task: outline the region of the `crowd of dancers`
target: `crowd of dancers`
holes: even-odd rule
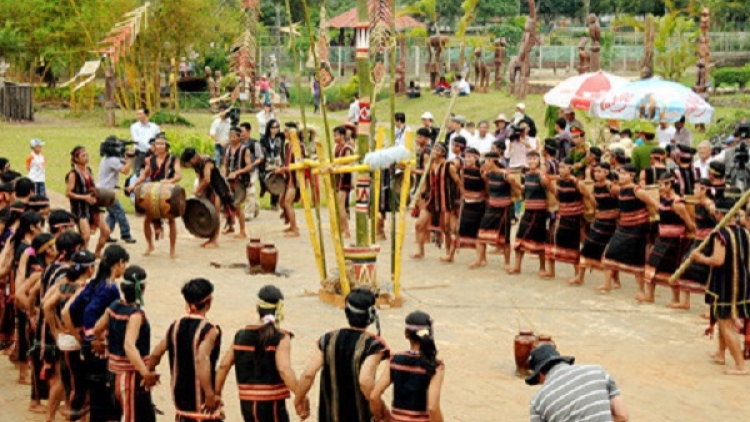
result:
[[[91,172],[85,167],[87,152],[79,146],[72,151],[70,210],[52,207],[34,182],[11,169],[8,160],[0,158],[0,294],[0,348],[18,370],[17,383],[30,386],[30,412],[46,415],[47,422],[59,418],[97,422],[152,422],[160,412],[152,399],[151,390],[162,379],[157,370],[164,355],[168,355],[169,386],[178,422],[225,420],[224,407],[238,401],[244,421],[290,421],[286,400],[294,396],[293,408],[302,420],[312,415],[308,396],[318,372],[322,372],[317,421],[443,421],[439,398],[444,371],[435,346],[432,317],[421,311],[410,312],[405,321],[406,352],[392,354],[384,340],[366,330],[374,324],[380,329],[374,293],[358,288],[346,295],[346,327],[322,334],[308,366],[298,376],[290,364],[292,333],[281,329],[284,313],[284,295],[275,285],[261,287],[256,299],[257,321],[237,330],[229,348],[220,359],[222,330],[207,318],[213,302],[213,284],[205,278],[190,279],[181,288],[188,314],[175,320],[155,348],[145,305],[148,277],[146,269],[129,263],[131,255],[120,245],[100,242],[89,252],[91,234],[102,227],[103,212],[91,197]],[[235,400],[221,395],[232,366],[240,393]],[[381,395],[393,384],[394,392],[392,406],[385,403]],[[386,361],[391,369],[376,377],[379,364]]]

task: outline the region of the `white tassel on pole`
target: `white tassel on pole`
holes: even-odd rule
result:
[[[411,158],[409,150],[402,146],[395,146],[393,147],[385,148],[380,150],[367,153],[364,158],[364,163],[370,166],[371,170],[386,169],[393,165]]]

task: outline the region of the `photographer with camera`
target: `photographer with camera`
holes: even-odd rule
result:
[[[750,172],[746,166],[750,160],[750,124],[746,123],[740,123],[734,133],[733,142],[725,151],[725,163],[730,185],[739,187],[743,192],[750,184]]]
[[[133,173],[137,176],[144,166],[146,158],[150,151],[150,146],[149,141],[154,138],[161,131],[158,125],[149,121],[149,116],[150,112],[148,108],[141,107],[136,112],[137,121],[130,126],[131,138],[136,146],[134,160],[132,166]]]
[[[126,143],[113,135],[111,135],[101,144],[100,151],[102,158],[99,171],[98,186],[102,188],[113,190],[117,190],[120,174],[125,175],[129,175],[136,152],[133,150],[124,151]],[[116,223],[120,228],[120,232],[122,241],[131,245],[136,242],[131,235],[129,222],[124,209],[118,198],[116,198],[114,204],[107,208],[107,213],[106,222],[110,230],[110,235],[108,242],[113,242],[117,241],[111,235],[114,230]]]

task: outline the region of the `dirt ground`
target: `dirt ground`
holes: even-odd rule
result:
[[[721,367],[709,362],[707,355],[716,344],[701,334],[707,325],[699,317],[703,297],[693,297],[693,310],[686,312],[666,309],[669,293],[663,289],[657,291],[657,305],[637,305],[633,299],[635,280],[624,275],[622,289],[606,295],[593,290],[604,278],[598,273],[589,273],[585,287],[569,287],[562,281],[572,275],[571,267],[560,264],[556,280],[541,280],[536,277],[537,260],[527,258],[521,275],[509,276],[502,271],[501,256],[492,254],[489,267],[470,271],[465,268],[474,257],[473,251],[461,250],[454,265],[439,263],[440,251],[430,246],[423,261],[404,260],[402,280],[405,304],[402,308],[381,310],[383,336],[394,351],[408,347],[403,335],[404,315],[418,308],[433,315],[440,358],[446,362],[447,372],[441,403],[447,421],[503,421],[528,419],[528,403],[536,390],[514,376],[513,339],[521,326],[552,335],[562,353],[576,356],[577,363],[603,365],[618,382],[634,421],[712,421],[736,419],[748,410],[746,390],[749,378],[723,376]],[[295,370],[301,373],[317,338],[326,331],[345,325],[344,312],[321,302],[314,294],[320,284],[307,230],[297,240],[282,237],[283,226],[276,213],[264,210],[258,219],[249,223],[250,234],[275,243],[280,251],[279,267],[290,272],[289,277],[246,274],[242,269],[214,268],[208,264],[213,261],[229,264],[245,262],[245,241],[222,239],[219,250],[200,250],[200,240],[191,237],[180,224],[177,260],[169,260],[167,241],[157,242],[157,253],[143,258],[142,219],[130,217],[138,244],[125,246],[131,253],[131,263],[142,265],[149,273],[145,308],[152,325],[152,348],[163,335],[169,323],[186,311],[179,289],[190,277],[207,276],[216,286],[214,305],[208,316],[224,329],[222,352],[227,350],[236,329],[254,321],[255,294],[260,287],[271,282],[279,286],[286,295],[284,328],[295,332],[292,355]],[[1,421],[43,421],[44,417],[27,412],[29,387],[16,384],[17,374],[6,359],[0,359]],[[169,384],[169,369],[165,359],[159,369],[163,381],[154,392],[155,404],[166,413],[162,421],[174,420]],[[241,421],[235,381],[232,375],[224,392],[227,421]],[[389,279],[390,242],[384,242],[378,265],[381,283]],[[410,218],[403,256],[407,257],[413,248],[413,222]],[[310,399],[317,408],[317,382]],[[333,260],[332,247],[327,245],[329,268]],[[297,211],[298,221],[305,227],[303,212]]]

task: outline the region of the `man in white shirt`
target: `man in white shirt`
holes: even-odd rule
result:
[[[662,120],[659,124],[659,127],[656,132],[656,136],[658,143],[661,148],[665,148],[669,145],[675,134],[676,129],[667,122]]]
[[[352,103],[350,103],[348,116],[347,121],[351,123],[358,124],[359,120],[360,114],[359,93],[355,93]]]
[[[679,121],[675,123],[675,133],[673,137],[677,144],[681,144],[687,146],[692,146],[692,134],[689,129],[685,128],[685,116],[682,116]]]
[[[402,112],[398,112],[394,114],[395,124],[395,139],[394,146],[401,146],[405,147],[405,135],[407,128],[405,124],[405,114]]]
[[[228,118],[228,107],[223,104],[220,107],[220,112],[218,117],[211,124],[209,133],[214,142],[215,151],[214,160],[218,168],[221,164],[225,149],[229,142],[229,135],[231,123]]]
[[[704,140],[698,145],[697,150],[697,155],[695,161],[693,165],[699,172],[700,178],[709,178],[709,167],[711,156],[711,147],[710,142]]]
[[[264,136],[267,130],[266,126],[269,121],[276,118],[272,103],[265,103],[263,109],[255,115],[258,122],[259,130],[259,136],[262,137]]]
[[[159,126],[149,121],[149,109],[144,107],[137,110],[136,115],[138,121],[132,124],[130,128],[131,132],[131,137],[135,144],[136,155],[133,162],[133,173],[138,175],[145,163],[145,159],[150,150],[150,140],[155,138],[160,131]]]
[[[494,135],[489,133],[489,121],[483,120],[479,122],[478,134],[469,141],[469,147],[472,147],[478,150],[480,154],[483,158],[486,153],[491,151],[493,142],[495,142],[496,139]]]
[[[469,95],[471,90],[470,85],[461,75],[457,76],[456,88],[459,92],[459,96],[467,96]]]
[[[466,118],[460,115],[455,115],[451,120],[449,124],[452,133],[449,139],[448,151],[448,160],[451,160],[455,158],[455,154],[453,152],[453,141],[457,136],[461,136],[465,139],[470,139],[471,135],[464,127],[466,123]]]

